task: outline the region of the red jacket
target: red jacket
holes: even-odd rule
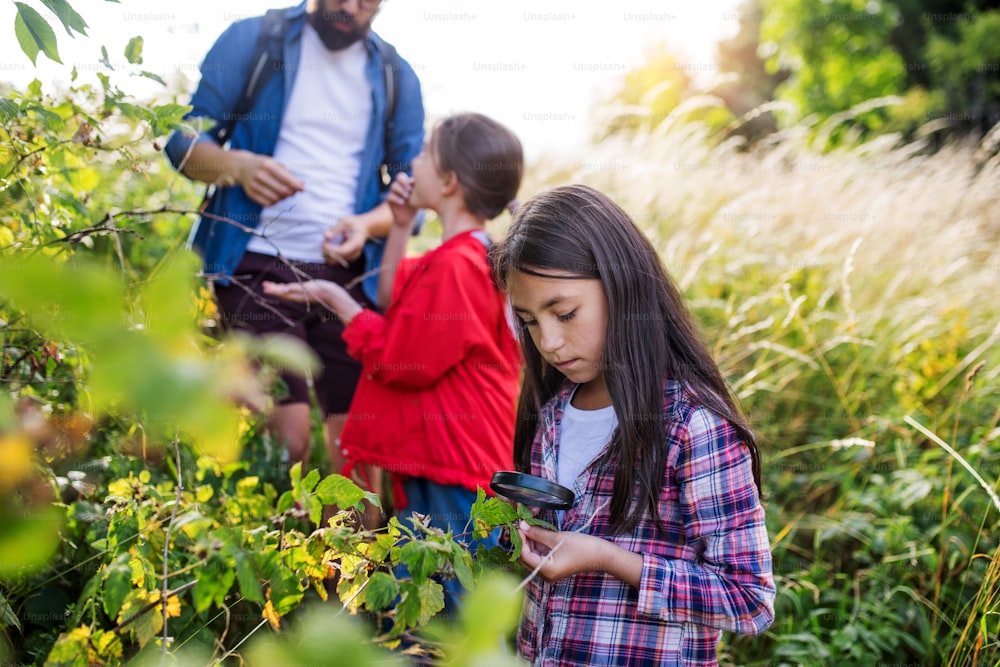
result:
[[[403,260],[397,269],[391,303],[384,316],[367,309],[351,320],[343,334],[350,354],[362,362],[362,373],[341,438],[342,453],[351,463],[373,463],[398,475],[425,478],[437,483],[487,489],[494,471],[513,468],[512,445],[520,362],[519,348],[507,321],[505,299],[491,281],[484,244],[471,232],[461,233],[423,256]]]

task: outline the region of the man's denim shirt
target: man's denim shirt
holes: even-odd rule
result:
[[[394,73],[398,81],[392,136],[385,142],[386,95],[384,75],[375,33],[369,33],[366,42],[369,56],[365,74],[372,91],[373,113],[369,122],[355,204],[355,213],[367,212],[384,200],[386,192],[381,180],[381,166],[385,164],[391,177],[402,171],[409,171],[412,159],[421,151],[424,135],[424,112],[419,81],[411,66],[400,58],[400,69]],[[192,109],[185,118],[222,120],[234,112],[247,80],[251,60],[263,23],[263,16],[235,22],[221,35],[204,59],[201,68],[201,80],[191,100]],[[262,208],[247,197],[241,186],[220,188],[192,233],[191,245],[203,258],[203,270],[206,276],[224,281],[226,276],[231,276],[244,254],[251,235],[240,227],[253,229],[257,226]],[[284,67],[267,81],[246,118],[238,118],[231,133],[230,147],[273,156],[286,103],[290,96],[300,58],[301,37],[306,18],[305,3],[287,10],[288,23],[284,46]],[[180,167],[193,142],[216,141],[211,122],[205,122],[199,135],[175,131],[166,144],[166,152],[173,166]],[[365,245],[366,271],[372,271],[380,266],[384,242],[369,240]],[[364,292],[375,303],[378,277],[376,273],[365,279]],[[230,219],[235,225],[218,218]]]

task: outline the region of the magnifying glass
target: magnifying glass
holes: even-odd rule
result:
[[[499,471],[494,474],[491,480],[490,487],[497,494],[521,504],[545,509],[566,510],[571,508],[575,500],[575,495],[571,489],[537,476],[513,471]]]

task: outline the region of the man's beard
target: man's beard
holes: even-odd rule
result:
[[[342,11],[332,12],[318,10],[307,15],[309,22],[315,30],[325,47],[331,51],[342,50],[366,36],[369,29],[369,25],[359,26],[352,15]],[[350,26],[350,30],[343,31],[336,26]]]

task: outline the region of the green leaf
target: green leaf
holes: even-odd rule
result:
[[[512,563],[513,562],[520,558],[523,547],[523,541],[519,531],[513,528],[509,532],[510,539],[512,544],[512,550],[509,559]]]
[[[158,120],[161,124],[170,123],[179,123],[185,114],[193,108],[189,105],[170,103],[153,106],[153,110],[156,115]]]
[[[376,534],[374,541],[363,544],[360,546],[362,552],[369,560],[380,563],[385,561],[389,554],[391,549],[395,542],[395,537],[387,533]]]
[[[418,619],[418,623],[422,625],[426,624],[432,617],[444,608],[444,596],[443,587],[438,583],[432,580],[428,579],[418,586],[420,602],[420,613]]]
[[[132,557],[127,553],[123,553],[105,569],[103,587],[103,594],[104,610],[110,618],[117,618],[124,602],[132,589],[131,581],[132,571],[129,563]]]
[[[353,507],[359,507],[362,500],[367,500],[380,507],[381,503],[377,495],[365,491],[348,478],[338,474],[333,474],[323,479],[315,489],[315,493],[322,503],[335,505],[342,509]]]
[[[144,613],[132,623],[130,627],[134,630],[137,641],[140,647],[144,646],[157,636],[160,632],[163,626],[163,618],[159,608],[155,608]]]
[[[435,572],[438,566],[438,560],[437,551],[424,542],[420,541],[411,541],[402,548],[400,556],[400,563],[407,565],[411,576],[414,582],[420,583]]]
[[[264,603],[264,597],[262,593],[260,584],[249,555],[242,552],[235,554],[236,574],[241,592],[246,599],[252,602]]]
[[[361,596],[358,592],[366,583],[368,580],[367,572],[363,570],[357,576],[347,577],[342,576],[337,586],[337,593],[342,603],[353,613],[359,609],[362,601]]]
[[[119,102],[117,105],[118,108],[125,117],[138,121],[144,121],[152,124],[156,122],[156,116],[154,112],[146,106],[124,102]]]
[[[14,100],[7,98],[0,98],[0,123],[7,124],[17,116],[19,112],[19,105]]]
[[[14,400],[10,394],[5,392],[0,392],[0,431],[12,430],[18,426],[19,420],[15,413],[14,404]]]
[[[390,606],[398,594],[400,589],[399,584],[395,578],[390,573],[378,571],[371,575],[369,582],[365,590],[365,605],[370,611],[377,612]]]
[[[302,470],[302,466],[301,462],[296,462],[289,470],[289,475],[291,487],[294,489],[300,487],[302,478],[301,474]]]
[[[470,515],[473,521],[474,531],[474,537],[478,539],[484,538],[496,527],[510,524],[518,520],[518,513],[510,504],[496,497],[485,498],[485,492],[480,487],[478,496],[470,511]]]
[[[143,60],[142,56],[143,42],[143,38],[140,36],[135,36],[129,40],[124,53],[126,58],[130,64],[142,64]]]
[[[290,491],[285,491],[279,499],[276,508],[276,513],[282,514],[292,507],[295,501],[294,494]]]
[[[68,35],[72,37],[74,29],[77,32],[86,36],[86,29],[88,26],[84,20],[69,4],[66,0],[41,0],[41,2],[53,12],[59,19],[62,23]]]
[[[317,526],[321,526],[322,522],[323,505],[319,499],[314,495],[308,495],[305,504],[309,513],[310,521]]]
[[[472,559],[470,554],[463,546],[456,542],[452,542],[451,562],[457,578],[463,587],[468,590],[472,590],[475,586],[475,582],[472,567]]]
[[[303,590],[299,578],[290,571],[283,568],[273,574],[269,582],[270,599],[275,610],[280,615],[284,615],[296,608],[303,598]]]
[[[22,629],[18,618],[4,596],[2,592],[0,592],[0,626],[7,627],[14,627],[19,631]]]
[[[192,592],[196,611],[201,612],[208,608],[213,602],[221,608],[236,578],[236,574],[230,564],[223,559],[214,555],[209,558],[204,567],[198,571],[198,580]]]
[[[402,582],[400,585],[400,592],[402,597],[396,607],[396,621],[391,634],[401,634],[405,629],[416,626],[420,618],[422,606],[419,587],[414,582]]]
[[[520,505],[519,512],[519,517],[530,525],[541,527],[549,530],[556,531],[560,530],[558,527],[547,521],[543,520],[531,515],[530,510]],[[526,509],[527,516],[521,516],[521,508]]]
[[[50,59],[61,64],[57,49],[55,34],[48,22],[33,8],[21,2],[15,2],[18,12],[15,18],[15,33],[22,50],[31,60],[34,65],[39,51],[43,52]]]
[[[164,86],[168,85],[160,76],[154,73],[144,70],[139,73],[139,76],[153,80],[159,83]]]
[[[302,481],[302,487],[305,492],[312,492],[316,487],[319,481],[320,475],[319,471],[313,467]]]

